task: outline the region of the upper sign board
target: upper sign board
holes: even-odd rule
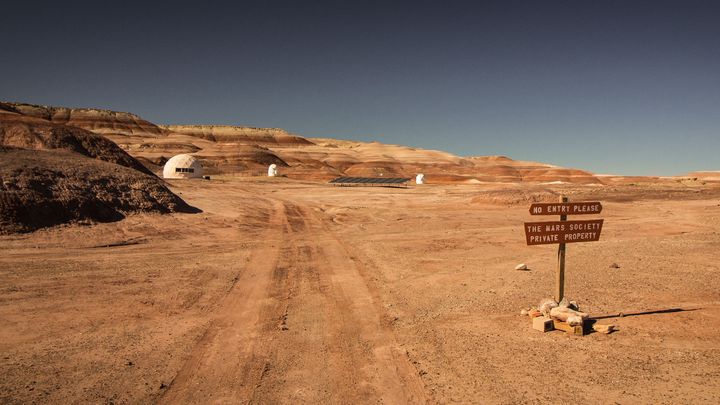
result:
[[[531,215],[569,215],[592,214],[599,214],[602,210],[602,206],[600,202],[572,202],[570,203],[538,203],[532,204],[529,210]]]

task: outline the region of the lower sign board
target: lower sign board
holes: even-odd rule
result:
[[[553,244],[583,242],[598,241],[601,233],[603,222],[602,218],[597,220],[559,221],[537,222],[526,222],[524,225],[526,237],[527,245]]]

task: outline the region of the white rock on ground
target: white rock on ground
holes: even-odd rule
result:
[[[515,268],[515,270],[527,270],[528,268],[526,264],[524,263],[520,263],[522,264],[518,264]]]

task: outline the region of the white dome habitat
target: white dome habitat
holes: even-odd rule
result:
[[[173,179],[190,178],[202,178],[203,174],[202,167],[198,159],[188,154],[181,154],[173,157],[166,162],[163,169],[163,178]]]

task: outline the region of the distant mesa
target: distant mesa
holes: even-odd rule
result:
[[[487,156],[473,156],[468,158],[480,161],[501,162],[512,162],[513,160],[506,156],[500,155],[491,155]]]
[[[179,154],[191,154],[200,161],[206,174],[219,174],[228,173],[247,176],[267,176],[268,165],[274,164],[281,169],[283,176],[307,180],[326,181],[339,176],[373,177],[382,176],[403,177],[421,173],[432,178],[434,184],[451,183],[467,184],[492,182],[511,183],[546,183],[558,181],[577,184],[602,184],[602,180],[587,171],[559,167],[542,163],[515,161],[506,156],[460,157],[447,152],[415,148],[406,146],[323,138],[306,138],[279,128],[264,128],[222,125],[156,125],[134,114],[95,109],[80,109],[40,106],[18,103],[1,103],[0,108],[13,114],[36,118],[101,133],[139,161],[150,171],[159,175],[168,159]]]
[[[694,179],[702,181],[720,181],[720,171],[698,171],[687,174],[688,179]]]
[[[131,148],[138,151],[143,151],[163,153],[175,153],[179,154],[186,153],[193,153],[199,151],[201,148],[189,143],[173,142],[146,142],[138,144],[130,144],[133,146],[128,146],[128,144],[124,144],[125,147],[129,149]]]
[[[276,146],[291,145],[295,146],[306,145],[312,145],[313,143],[305,138],[290,133],[282,129],[276,128],[261,128],[234,126],[210,125],[168,125],[160,127],[169,132],[196,137],[216,142],[233,142],[243,144],[248,144],[268,146]]]
[[[138,135],[163,136],[164,132],[159,126],[130,113],[88,108],[73,108],[46,106],[22,103],[0,103],[0,109],[10,110],[28,117],[39,118],[57,124],[63,124],[85,129],[100,134]]]

